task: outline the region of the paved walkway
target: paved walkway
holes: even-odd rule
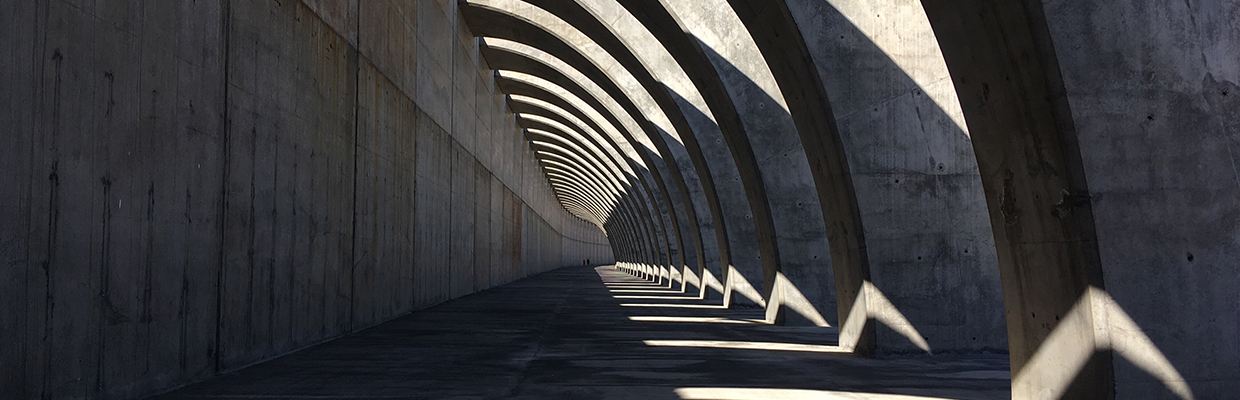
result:
[[[829,328],[768,326],[751,322],[762,318],[762,311],[718,309],[673,290],[658,288],[609,267],[572,267],[557,270],[442,304],[336,340],[158,397],[169,399],[332,399],[341,398],[422,399],[747,399],[989,399],[1010,397],[1006,356],[942,356],[899,359],[863,359],[834,352],[835,332]]]

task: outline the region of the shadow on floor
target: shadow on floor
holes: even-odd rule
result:
[[[763,324],[762,309],[688,308],[709,305],[681,294],[647,289],[639,294],[615,287],[643,286],[642,280],[607,266],[563,268],[419,311],[355,334],[159,396],[158,399],[251,398],[310,399],[361,398],[402,399],[478,399],[501,398],[554,399],[992,399],[1010,397],[1007,356],[943,356],[896,359],[861,359],[834,350],[837,338],[833,328],[772,326]]]

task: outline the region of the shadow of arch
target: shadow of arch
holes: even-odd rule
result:
[[[961,101],[971,101],[963,110],[980,168],[1001,268],[1014,379],[1014,397],[1060,396],[1078,398],[1104,398],[1114,396],[1111,357],[1100,354],[1110,349],[1123,354],[1182,399],[1193,395],[1186,382],[1134,322],[1101,289],[1102,280],[1096,232],[1076,134],[1040,2],[1023,5],[973,1],[963,3],[924,0],[923,4]],[[781,1],[778,6],[746,10],[752,20],[765,22],[751,26],[773,27],[793,21]],[[1093,312],[1079,311],[1080,298],[1092,298]],[[1069,342],[1088,350],[1078,352],[1061,346]],[[730,3],[748,8],[757,2],[736,0]],[[1060,378],[1026,380],[1024,376]],[[1117,332],[1124,345],[1114,343]]]

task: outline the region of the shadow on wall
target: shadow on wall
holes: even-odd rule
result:
[[[886,293],[893,307],[903,311],[911,321],[896,325],[878,325],[878,352],[890,354],[926,350],[919,342],[927,342],[939,352],[1006,352],[1007,345],[1002,293],[988,212],[971,143],[949,74],[919,4],[884,5],[871,3],[789,1],[830,99],[853,181],[865,236],[871,280],[865,290]],[[916,340],[907,333],[911,324],[920,328],[922,340]],[[874,310],[874,315],[892,313]]]
[[[935,342],[958,343],[964,341],[959,335],[960,328],[986,326],[990,332],[999,331],[998,338],[1002,340],[1002,315],[998,310],[997,271],[981,268],[980,254],[966,256],[969,246],[961,246],[941,237],[921,242],[939,250],[923,262],[915,263],[899,259],[876,262],[869,266],[875,280],[864,285],[864,301],[857,302],[858,307],[845,322],[844,332],[859,330],[872,318],[881,321],[879,336],[901,338],[907,342],[890,340],[882,344],[928,351]],[[821,295],[832,290],[830,268],[820,268],[793,274],[775,274],[787,282],[774,291],[766,306],[773,311],[766,316],[777,315],[787,304],[798,316],[816,324],[828,324],[822,316],[827,304],[834,308],[834,297]],[[951,186],[953,182],[933,173],[922,173],[917,182],[920,186],[908,189],[903,193],[927,194],[934,199],[949,205],[964,188]],[[920,102],[915,108],[923,133],[926,123],[950,124],[959,122],[932,101],[923,111]],[[916,83],[889,57],[884,68],[895,71],[894,79],[907,82],[911,90],[903,95],[920,96],[929,89]],[[652,267],[639,258],[630,258],[634,263],[646,265],[641,273],[665,279],[678,277],[662,267]],[[717,66],[725,73],[739,74],[736,68],[713,53]],[[697,287],[713,287],[711,271],[702,271]],[[878,225],[876,213],[867,213],[863,220],[868,231]],[[955,140],[968,141],[968,135],[957,125],[946,130],[956,135]],[[977,347],[949,346],[947,351],[978,351]],[[695,279],[690,270],[681,277],[682,287]],[[874,43],[869,43],[871,53],[883,53]],[[878,289],[881,284],[890,291],[890,296],[883,295]],[[981,346],[981,350],[1003,350],[999,348]],[[860,199],[864,207],[874,199]],[[730,279],[724,292],[734,288]],[[670,145],[679,145],[679,141],[667,140]],[[898,250],[881,254],[908,253]],[[854,35],[865,37],[864,33],[855,30]],[[934,168],[943,169],[942,163],[935,163]],[[906,244],[908,238],[895,238]],[[871,254],[881,250],[875,245]],[[686,304],[674,307],[691,308]],[[963,263],[974,269],[962,268]],[[953,227],[949,222],[943,229]],[[748,85],[758,87],[751,80]],[[752,89],[751,93],[765,93]],[[977,301],[980,297],[991,301]],[[908,311],[907,316],[899,310]]]
[[[1014,390],[1023,385],[1036,388],[1047,397],[1059,396],[1066,391],[1092,358],[1109,357],[1113,351],[1161,383],[1177,398],[1194,398],[1190,386],[1146,334],[1104,290],[1090,287],[1064,319],[1059,322],[1028,363],[1014,374],[1013,391],[1032,394],[1028,390]],[[839,39],[849,39],[856,47],[845,49],[842,63],[824,67],[824,60],[819,60],[820,73],[838,105],[842,94],[843,100],[851,100],[849,93],[840,93],[834,86],[843,86],[854,90],[871,88],[849,82],[837,83],[833,86],[831,79],[848,80],[849,70],[861,70],[861,73],[880,71],[888,72],[883,77],[901,82],[893,87],[911,88],[912,94],[886,93],[894,97],[883,99],[873,111],[880,112],[887,103],[902,103],[902,98],[928,96],[933,102],[913,99],[918,124],[906,131],[928,135],[927,124],[936,124],[953,134],[949,139],[969,142],[968,133],[963,130],[963,116],[943,109],[954,109],[956,100],[939,98],[946,94],[938,89],[943,87],[925,79],[925,72],[910,70],[910,68],[925,68],[906,61],[902,64],[891,57],[905,57],[899,52],[903,43],[895,45],[896,55],[874,42],[871,33],[861,32],[854,23],[855,15],[846,16],[827,2],[818,3],[814,11],[795,14],[802,19],[802,26],[829,26],[832,36],[823,38],[820,47],[827,41],[836,42],[834,34],[840,34]],[[919,288],[926,284],[925,280],[908,280],[920,274],[909,274],[892,267],[902,266],[889,261],[886,265],[879,257],[893,252],[883,251],[882,242],[874,240],[873,213],[866,213],[866,207],[875,203],[861,197],[867,191],[856,179],[859,200],[871,255],[870,269],[875,281],[882,284],[895,296],[905,297],[894,301],[914,318],[914,324],[934,326],[933,320],[922,319],[938,315],[940,318],[954,313],[965,317],[981,316],[983,323],[993,321],[1002,325],[1002,315],[988,319],[985,313],[997,309],[994,304],[979,304],[985,309],[968,303],[977,303],[976,297],[961,291],[969,288],[952,279],[977,279],[974,289],[989,290],[990,299],[998,299],[997,267],[977,262],[980,256],[975,250],[972,259],[956,254],[955,261],[966,261],[965,269],[941,265],[950,260],[939,260],[934,276],[939,278],[937,290],[941,295],[932,298],[961,300],[964,309],[945,307],[939,302],[921,302],[938,309],[926,314],[917,308],[918,301],[906,302],[921,294],[901,289]],[[855,143],[874,146],[884,144],[848,129],[856,128],[849,120],[865,121],[865,116],[837,115],[855,177],[858,176],[858,164],[869,161],[857,153],[866,149]],[[923,186],[935,195],[952,201],[952,190],[969,189],[964,187]],[[804,24],[808,14],[830,23]],[[1081,345],[1077,339],[1082,335],[1093,336],[1092,345]],[[977,197],[980,198],[980,182],[970,176]],[[993,246],[993,240],[979,240],[980,245]],[[955,274],[942,274],[944,267],[953,269]],[[912,78],[909,75],[921,72],[922,80]],[[806,39],[812,47],[815,44],[808,33]],[[913,4],[921,19],[920,4]],[[867,25],[872,33],[882,29]],[[899,324],[887,324],[899,332]],[[874,284],[867,283],[865,289],[874,289]],[[980,273],[977,277],[968,276],[970,272]],[[984,200],[973,204],[984,207]],[[890,118],[900,119],[899,115],[887,115]],[[937,164],[937,170],[943,170],[943,164]],[[967,172],[975,176],[975,168]],[[869,110],[857,110],[855,113],[863,113]],[[982,232],[989,239],[990,232]],[[932,34],[926,39],[935,40]],[[970,150],[968,156],[975,157]]]
[[[859,305],[866,305],[864,314],[855,308],[842,328],[842,338],[851,330],[858,330],[870,319],[878,319],[882,336],[902,337],[922,351],[931,352],[931,343],[942,341],[954,344],[948,351],[1004,351],[1006,346],[997,266],[990,264],[994,248],[977,249],[972,241],[952,246],[946,234],[927,244],[935,250],[930,259],[915,263],[893,259],[890,255],[901,251],[885,252],[878,243],[870,243],[872,282],[866,282]],[[1096,321],[1106,321],[1106,326],[1097,327],[1094,349],[1070,349],[1070,335],[1053,336],[1045,342],[1032,363],[1016,373],[1016,385],[1035,384],[1051,394],[1065,390],[1093,354],[1113,350],[1162,383],[1178,398],[1192,398],[1191,388],[1149,338],[1104,291],[1093,289],[1089,293]],[[898,189],[887,193],[908,196],[913,199],[928,197],[951,210],[952,202],[970,194],[979,199],[970,205],[985,206],[974,166],[962,172],[967,182],[961,183],[934,173],[922,173],[917,186],[901,194]],[[952,135],[945,140],[965,142],[966,156],[972,157],[969,134],[962,129],[963,117],[945,112],[943,100],[931,96],[930,101],[913,99],[920,132],[909,130],[913,134],[927,134],[927,124],[934,124]],[[877,69],[890,72],[885,78],[900,81],[909,91],[886,101],[903,101],[898,97],[920,97],[932,90],[915,81],[904,68],[889,57],[873,57],[881,64]],[[810,308],[803,305],[810,299],[780,296],[797,292],[795,281],[780,273],[779,280],[787,290],[778,290],[772,297],[767,310],[775,310],[785,305],[801,316],[817,323]],[[882,228],[907,229],[908,221],[881,221],[883,214],[865,208],[879,204],[881,199],[859,198],[867,235],[874,239],[873,229]],[[968,330],[998,336],[990,340],[1003,348],[959,346],[964,337],[949,337],[962,329],[938,329],[948,320]],[[867,138],[846,136],[844,140],[854,172],[860,160],[857,153],[866,150],[863,145],[883,145]],[[741,73],[718,54],[712,54],[713,60],[722,73]],[[862,53],[885,55],[885,51],[872,42],[864,41]],[[976,240],[986,246],[993,246],[989,231],[982,230]],[[853,25],[847,23],[854,38],[868,37]],[[877,289],[879,284],[887,284],[892,300]],[[749,93],[764,93],[749,79]],[[916,326],[931,327],[929,336],[922,336]],[[949,219],[937,227],[949,229],[957,226]],[[1059,358],[1062,354],[1084,355],[1070,361]],[[874,192],[858,186],[858,196]],[[813,305],[820,309],[826,301],[820,298]],[[830,277],[829,272],[812,271],[816,275]],[[942,171],[945,165],[938,163],[931,168]],[[956,160],[976,165],[971,158]],[[879,345],[895,345],[890,338]],[[899,238],[906,246],[908,237]],[[973,212],[985,218],[986,212]],[[976,251],[967,256],[970,246]],[[769,311],[768,318],[779,311]],[[909,311],[907,319],[901,310]],[[881,226],[884,222],[895,226]]]

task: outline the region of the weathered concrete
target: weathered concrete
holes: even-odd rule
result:
[[[474,0],[130,1],[33,0],[0,3],[0,300],[0,398],[132,398],[228,373],[420,310],[564,265],[601,264],[609,299],[586,268],[565,270],[476,302],[468,300],[296,355],[176,396],[361,396],[376,388],[412,389],[443,396],[757,398],[804,396],[880,397],[883,392],[959,398],[1225,398],[1240,389],[1236,257],[1240,256],[1240,99],[1240,6],[1215,0],[1088,2],[733,0]],[[499,384],[479,384],[428,360],[448,362]],[[924,352],[934,355],[881,360],[845,356]],[[735,292],[766,311],[729,309]]]
[[[697,209],[705,207],[701,184],[683,145],[669,146],[663,135],[675,130],[669,126],[656,126],[652,120],[666,120],[661,108],[649,100],[649,96],[624,67],[616,63],[605,50],[601,49],[587,36],[545,11],[521,2],[496,1],[487,3],[473,2],[465,4],[465,13],[475,34],[517,41],[539,48],[570,65],[603,90],[609,98],[621,108],[611,112],[627,123],[622,131],[627,133],[626,139],[637,147],[646,165],[667,174],[676,186],[679,197],[673,197],[671,204],[680,218],[672,218],[672,225],[677,234],[677,253],[668,255],[674,262],[660,264],[660,268],[680,269],[691,262],[696,266],[703,257],[703,228],[713,241],[713,225],[708,214],[698,213]],[[685,244],[691,246],[693,253],[687,251]],[[562,86],[567,86],[567,82],[556,82]],[[647,157],[643,149],[653,153]],[[655,163],[654,159],[662,159],[663,163]]]
[[[684,295],[652,288],[630,293],[617,287],[642,287],[643,281],[608,267],[574,267],[557,270],[440,305],[362,332],[156,398],[164,399],[289,397],[312,396],[339,398],[417,396],[431,398],[530,398],[663,399],[706,398],[779,398],[783,395],[884,399],[897,394],[932,398],[991,399],[1008,397],[1006,362],[1002,356],[945,357],[902,360],[876,360],[829,353],[835,339],[831,328],[781,327],[750,322],[762,318],[762,311],[700,308],[627,307],[620,304],[667,304],[713,306],[704,301],[686,300]],[[783,351],[762,348],[775,343],[803,345],[807,351]],[[756,346],[751,349],[692,347],[712,342]],[[712,396],[702,397],[707,387],[716,390]]]
[[[924,12],[917,1],[795,1],[788,2],[831,102],[854,184],[864,232],[872,282],[908,321],[932,352],[1006,351],[1007,346],[997,260],[975,158],[954,86]],[[877,323],[877,351],[881,353],[926,351],[881,321]]]
[[[690,73],[715,73],[723,83],[739,116],[761,178],[766,205],[762,208],[757,197],[749,196],[753,220],[770,219],[771,226],[756,225],[762,267],[761,271],[747,271],[738,265],[738,272],[768,300],[768,309],[775,320],[782,321],[787,314],[791,323],[836,324],[836,299],[833,281],[828,236],[829,231],[815,186],[816,165],[811,165],[798,135],[798,128],[761,49],[725,1],[705,1],[665,2],[687,33],[701,42],[701,52],[711,61],[712,70],[694,70]],[[789,314],[782,300],[790,296],[805,298],[804,307]],[[783,284],[792,284],[786,291]]]
[[[0,398],[136,397],[252,364],[443,301],[582,259],[610,262],[610,247],[596,227],[567,213],[556,199],[479,60],[473,39],[460,27],[453,2],[124,2],[106,5],[51,0],[2,4],[5,135],[3,197],[0,215],[1,292],[13,312],[3,312]]]
[[[1240,345],[1234,333],[1240,330],[1240,275],[1237,270],[1240,241],[1240,110],[1240,3],[1222,1],[1180,3],[1139,1],[1091,2],[1070,7],[1056,2],[1044,2],[1043,10],[1080,151],[1092,209],[1105,290],[1166,358],[1199,398],[1225,398],[1240,392]],[[1174,376],[1166,374],[1166,367],[1141,362],[1149,351],[1116,347],[1114,360],[1115,398],[1176,397]]]
[[[1212,4],[1204,8],[1177,5],[1157,13],[1130,12],[1144,2],[1073,9],[1036,2],[1029,8],[925,1],[926,10],[961,96],[982,172],[1003,275],[1016,395],[1097,398],[1116,396],[1187,397],[1226,397],[1235,392],[1237,364],[1234,357],[1221,361],[1215,355],[1235,353],[1235,345],[1220,332],[1235,324],[1234,273],[1222,273],[1214,255],[1235,253],[1236,243],[1216,240],[1237,232],[1236,184],[1234,163],[1235,114],[1226,112],[1228,87],[1234,87],[1236,51],[1235,5]],[[1210,254],[1201,268],[1191,248]],[[983,39],[1002,30],[1002,38]]]

